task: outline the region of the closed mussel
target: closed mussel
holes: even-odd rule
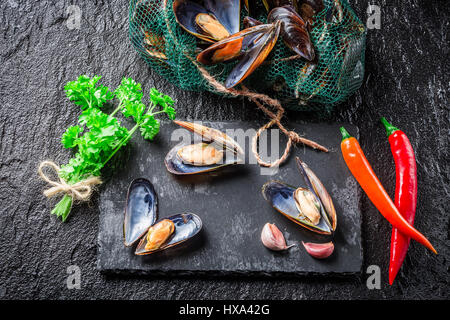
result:
[[[291,186],[279,181],[269,181],[263,186],[262,191],[264,197],[275,209],[294,222],[312,231],[321,234],[330,235],[336,230],[337,219],[335,209],[330,196],[316,175],[297,157],[297,163],[308,188],[298,188]]]
[[[302,17],[298,14],[292,6],[286,5],[287,6],[277,7],[270,11],[268,18],[268,22],[278,21],[282,22],[281,35],[286,45],[296,53],[308,61],[314,60],[315,56],[314,48],[310,39],[306,24]]]
[[[125,246],[130,246],[132,245],[147,232],[148,228],[154,224],[157,219],[157,195],[151,182],[143,178],[139,178],[132,181],[128,189],[123,228]]]
[[[177,124],[202,137],[202,142],[191,144],[180,144],[171,149],[165,158],[165,163],[167,170],[173,174],[180,175],[185,175],[209,172],[229,165],[236,164],[242,161],[243,150],[233,139],[221,131],[198,124],[184,121],[173,121]]]
[[[147,255],[173,247],[186,241],[192,238],[197,234],[198,234],[202,227],[202,221],[198,216],[192,213],[181,213],[165,218],[148,229],[147,234],[142,238],[137,247],[135,253],[137,255]]]

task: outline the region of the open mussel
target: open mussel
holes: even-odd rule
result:
[[[335,208],[331,197],[327,191],[322,183],[312,170],[303,162],[297,157],[296,159],[299,169],[303,176],[308,188],[313,190],[316,195],[317,195],[326,214],[328,219],[331,223],[332,231],[336,230],[337,224],[337,217]]]
[[[154,224],[157,219],[157,195],[151,182],[143,178],[139,178],[132,181],[128,189],[123,227],[124,237],[124,242],[125,246],[132,246],[141,236],[147,232],[148,228]]]
[[[194,237],[202,229],[202,221],[198,216],[192,213],[181,213],[165,218],[148,229],[147,234],[142,238],[137,247],[135,253],[137,255],[145,255],[164,250],[182,243]]]
[[[274,208],[291,220],[314,232],[321,234],[330,235],[336,230],[337,218],[335,209],[331,198],[321,182],[308,166],[297,157],[296,159],[299,169],[302,174],[308,188],[296,188],[279,181],[269,181],[263,186],[262,191],[264,198],[271,203]]]
[[[239,31],[240,15],[240,0],[205,0],[203,6],[188,0],[175,0],[173,3],[173,10],[176,19],[179,25],[188,32],[201,39],[210,42],[220,41]]]
[[[243,155],[243,151],[236,141],[221,131],[198,124],[184,121],[173,121],[177,124],[202,137],[202,142],[185,145],[178,145],[171,149],[165,158],[165,164],[168,171],[177,175],[185,175],[209,172],[220,168],[226,166],[239,163]]]
[[[253,72],[264,61],[271,51],[277,41],[280,30],[280,22],[276,22],[272,24],[263,24],[254,26],[243,30],[227,38],[212,45],[200,53],[197,57],[197,61],[203,64],[208,65],[215,64],[236,59],[239,59],[239,61],[230,73],[225,82],[225,88],[231,88],[241,82]]]

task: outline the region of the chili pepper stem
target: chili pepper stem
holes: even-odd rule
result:
[[[386,130],[387,135],[388,137],[396,131],[399,131],[399,129],[391,124],[383,117],[380,118],[382,119],[380,119],[384,126]]]
[[[340,131],[342,135],[342,140],[344,140],[351,137],[351,136],[348,132],[344,127],[340,127]]]

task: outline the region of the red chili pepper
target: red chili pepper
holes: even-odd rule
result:
[[[417,174],[416,161],[414,151],[408,138],[405,133],[393,126],[383,117],[381,120],[386,130],[394,159],[396,167],[396,180],[395,205],[404,218],[412,225],[414,221],[417,199]],[[389,283],[392,284],[406,256],[410,242],[410,238],[401,233],[395,226],[392,230],[390,255],[389,276]]]
[[[369,198],[379,211],[394,227],[398,228],[401,232],[422,244],[436,254],[438,254],[430,242],[418,231],[405,220],[397,209],[372,169],[357,140],[353,137],[351,137],[344,127],[340,128],[343,138],[341,145],[342,154],[345,161],[352,174],[358,182]]]

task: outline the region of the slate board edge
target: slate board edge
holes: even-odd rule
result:
[[[207,278],[211,277],[218,278],[222,277],[263,278],[282,278],[286,279],[293,278],[303,278],[307,277],[324,278],[335,278],[337,279],[354,277],[355,278],[362,278],[362,263],[360,269],[361,270],[353,272],[292,272],[282,272],[278,271],[274,272],[252,271],[246,270],[239,271],[235,270],[224,271],[212,270],[207,271],[205,270],[200,271],[184,270],[149,270],[114,269],[100,268],[97,264],[97,270],[106,275],[112,274],[116,275],[137,276],[142,276],[160,278],[170,277],[171,278],[193,276]]]
[[[200,277],[206,278],[211,277],[217,278],[224,277],[261,278],[282,278],[286,279],[293,278],[303,278],[311,276],[317,278],[333,278],[337,279],[346,278],[361,278],[363,273],[364,257],[363,240],[362,217],[361,203],[362,195],[361,189],[359,186],[357,189],[358,206],[360,207],[360,239],[361,243],[360,250],[360,261],[359,270],[352,272],[309,272],[305,271],[293,272],[273,271],[267,272],[261,271],[239,270],[193,270],[155,269],[151,270],[110,268],[101,265],[99,257],[99,249],[101,241],[100,236],[100,229],[97,235],[97,258],[96,269],[104,275],[141,276],[160,278],[170,277],[168,278],[185,277],[194,275]],[[358,141],[360,137],[360,129],[355,125],[351,125],[357,130],[352,134]],[[223,123],[236,121],[217,121]],[[187,118],[185,121],[196,121]],[[348,123],[341,123],[344,126]],[[100,220],[100,215],[98,219]]]

